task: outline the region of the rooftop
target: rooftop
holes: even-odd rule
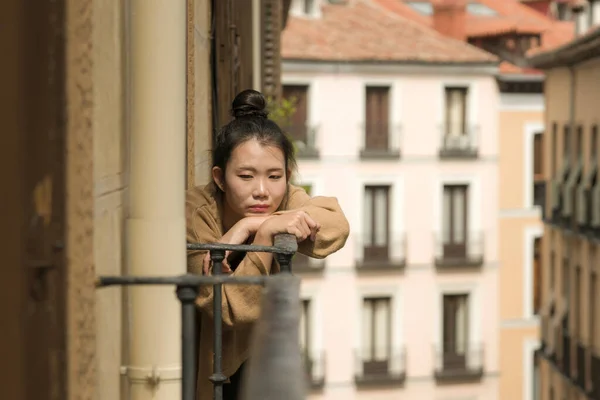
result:
[[[552,49],[569,42],[574,36],[574,23],[555,20],[523,4],[517,0],[469,0],[467,4],[466,31],[467,37],[471,39],[503,35],[510,33],[529,34],[539,34],[541,38],[541,46],[535,49],[536,52]],[[383,7],[397,14],[430,27],[433,26],[433,0],[372,0]],[[500,67],[501,73],[534,73],[537,71],[518,67],[507,62],[503,62]]]
[[[497,57],[465,42],[446,37],[419,21],[398,13],[391,12],[383,6],[384,0],[355,0],[344,4],[326,4],[322,6],[320,18],[307,18],[290,16],[282,36],[282,57],[287,60],[381,62],[443,63],[458,64],[497,64]]]

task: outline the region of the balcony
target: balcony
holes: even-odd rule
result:
[[[373,243],[373,239],[363,237],[366,235],[358,235],[355,240],[356,269],[360,271],[386,271],[403,270],[406,265],[406,258],[407,250],[406,237],[404,233],[391,233],[387,241],[383,238],[377,243]]]
[[[460,240],[451,240],[449,234],[435,234],[435,241],[436,245],[435,254],[435,266],[440,269],[467,268],[482,267],[484,259],[484,247],[483,232],[473,232],[468,234]]]
[[[287,133],[291,136],[296,151],[296,155],[298,158],[311,159],[317,159],[320,155],[317,145],[317,139],[318,127],[306,124],[302,125],[293,125],[288,128]]]
[[[461,346],[450,344],[444,348],[436,350],[436,355],[434,376],[438,383],[459,383],[480,380],[483,376],[483,348],[479,345],[468,344],[460,348]]]
[[[561,225],[561,220],[562,210],[564,203],[562,185],[558,180],[552,179],[547,182],[547,192],[551,199],[550,206],[550,214],[547,218],[547,222],[554,225]]]
[[[292,264],[294,273],[318,273],[323,272],[325,267],[325,263],[326,263],[324,259],[316,259],[305,255],[300,253],[296,253],[292,259]]]
[[[591,353],[591,359],[590,361],[591,371],[592,394],[591,399],[596,400],[600,400],[600,350],[594,349]]]
[[[363,141],[360,152],[360,158],[364,160],[396,160],[400,158],[401,126],[387,123],[373,122],[369,122],[361,126]]]
[[[451,129],[445,123],[441,128],[439,156],[442,159],[474,159],[478,157],[479,143],[479,127],[475,125],[469,125],[464,128],[464,132],[461,134],[450,134]],[[455,132],[457,130],[451,130]]]
[[[563,331],[562,336],[562,348],[561,369],[563,373],[566,377],[571,378],[572,371],[571,370],[571,339],[567,332]]]
[[[533,189],[533,202],[534,206],[540,207],[541,211],[542,218],[545,218],[546,200],[546,181],[535,181]]]
[[[371,349],[366,349],[357,353],[356,360],[355,382],[358,387],[365,387],[395,385],[402,385],[406,378],[406,352],[404,349],[393,353],[388,349],[381,351],[381,354],[373,354],[378,352]]]
[[[324,388],[325,378],[325,353],[321,351],[318,355],[312,354],[305,352],[302,353],[307,383],[308,387],[314,390],[318,390]]]
[[[576,363],[575,363],[577,370],[577,374],[576,383],[581,389],[585,391],[586,387],[587,380],[586,371],[586,347],[582,343],[578,341],[576,348]]]

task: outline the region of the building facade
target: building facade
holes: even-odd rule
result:
[[[539,342],[538,334],[541,284],[543,270],[541,260],[542,213],[545,196],[545,185],[542,173],[542,134],[544,130],[544,74],[531,66],[527,58],[532,52],[553,48],[566,42],[573,37],[574,24],[570,20],[569,8],[559,2],[520,2],[516,0],[440,1],[413,1],[393,2],[385,0],[375,1],[398,14],[433,28],[444,34],[472,44],[497,56],[501,61],[496,79],[500,105],[498,116],[499,227],[498,244],[499,248],[500,376],[500,399],[535,399],[538,392],[538,369],[534,354]]]
[[[337,196],[351,224],[351,238],[345,248],[324,261],[296,259],[294,270],[303,277],[304,320],[300,340],[309,360],[313,399],[345,399],[498,398],[498,228],[498,96],[495,77],[498,65],[496,57],[395,14],[373,2],[360,1],[336,3],[292,1],[288,25],[283,35],[283,95],[296,100],[296,112],[290,131],[300,151],[299,175],[296,179],[314,194]]]
[[[171,288],[114,288],[95,291],[95,278],[99,275],[173,275],[186,272],[184,194],[187,187],[208,182],[210,169],[209,151],[214,128],[227,121],[230,104],[236,91],[253,86],[276,98],[279,93],[279,40],[290,3],[283,0],[222,1],[202,0],[174,1],[42,1],[33,8],[19,1],[7,0],[0,5],[4,33],[0,39],[6,62],[1,67],[5,121],[2,137],[3,180],[10,189],[3,197],[3,237],[8,238],[4,252],[7,267],[0,288],[3,295],[3,327],[0,337],[4,367],[2,396],[11,399],[171,399],[180,397],[181,366],[179,305]]]
[[[600,227],[600,187],[598,183],[598,114],[595,106],[599,91],[600,62],[599,58],[600,30],[577,24],[578,38],[556,49],[535,55],[532,59],[532,63],[546,72],[546,105],[543,160],[543,175],[547,181],[542,260],[544,266],[541,341],[539,352],[541,399],[600,399],[600,319],[598,286],[599,262],[598,234]],[[579,2],[574,10],[577,19],[587,19],[593,27],[600,22],[600,17],[595,2]]]

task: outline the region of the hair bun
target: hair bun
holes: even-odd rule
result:
[[[250,89],[241,92],[236,96],[232,103],[232,108],[231,113],[234,118],[253,117],[268,118],[268,113],[266,109],[267,103],[264,96],[260,92]]]

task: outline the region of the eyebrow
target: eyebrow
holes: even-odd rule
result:
[[[257,172],[256,168],[250,166],[242,165],[238,167],[237,170],[246,170],[254,172]],[[284,168],[278,167],[274,168],[271,168],[266,171],[268,172],[282,172]]]

